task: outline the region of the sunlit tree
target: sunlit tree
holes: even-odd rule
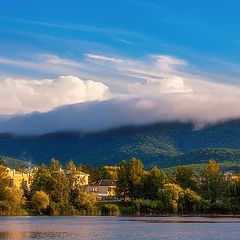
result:
[[[50,202],[49,199],[49,197],[45,192],[41,191],[36,191],[33,195],[31,201],[31,202],[34,207],[38,212],[40,215],[41,213],[41,211],[46,209],[48,206]]]

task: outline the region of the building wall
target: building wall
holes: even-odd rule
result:
[[[83,185],[88,185],[89,181],[89,175],[85,173],[79,173],[77,176],[78,180],[79,178],[79,183]]]
[[[115,194],[115,192],[116,186],[104,186],[94,185],[92,186],[88,186],[88,192],[92,192],[95,193],[100,196],[114,196]]]
[[[19,172],[14,169],[7,168],[7,171],[9,183],[9,187],[12,187],[21,188],[23,184],[26,184],[27,187],[30,188],[31,178],[31,174],[29,173],[23,173]]]

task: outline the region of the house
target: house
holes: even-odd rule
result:
[[[14,188],[12,187],[20,188],[24,186],[26,186],[29,190],[31,181],[32,173],[30,171],[26,173],[20,172],[10,168],[6,168],[6,170],[8,177],[7,176],[9,187]]]
[[[99,200],[102,200],[110,198],[115,196],[116,192],[116,180],[100,180],[100,181],[92,185],[89,185],[87,189],[88,192],[95,193],[98,197]]]

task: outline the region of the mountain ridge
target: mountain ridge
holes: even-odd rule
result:
[[[118,165],[122,159],[128,160],[133,156],[140,158],[147,168],[156,165],[163,167],[169,167],[181,164],[193,164],[206,162],[208,159],[213,158],[219,161],[229,161],[240,162],[240,119],[233,119],[231,120],[217,123],[200,129],[196,129],[193,123],[169,122],[164,122],[141,126],[127,126],[94,133],[84,133],[76,131],[50,133],[37,136],[21,136],[9,134],[0,134],[0,155],[7,155],[19,159],[32,162],[37,164],[43,162],[47,164],[52,157],[57,158],[63,163],[71,159],[78,163],[87,164],[91,164],[95,166],[112,165]]]

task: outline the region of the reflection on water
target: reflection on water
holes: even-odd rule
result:
[[[230,240],[240,240],[240,218],[182,218],[178,217],[174,218],[160,217],[146,217],[148,218],[138,217],[134,218],[128,217],[0,217],[0,239],[19,239],[23,240],[40,239],[51,239],[56,240],[61,239],[102,240],[106,240],[110,239],[119,240],[131,240],[136,239],[153,240],[161,239],[168,240],[172,239],[217,240],[215,239],[221,240],[225,239]]]

